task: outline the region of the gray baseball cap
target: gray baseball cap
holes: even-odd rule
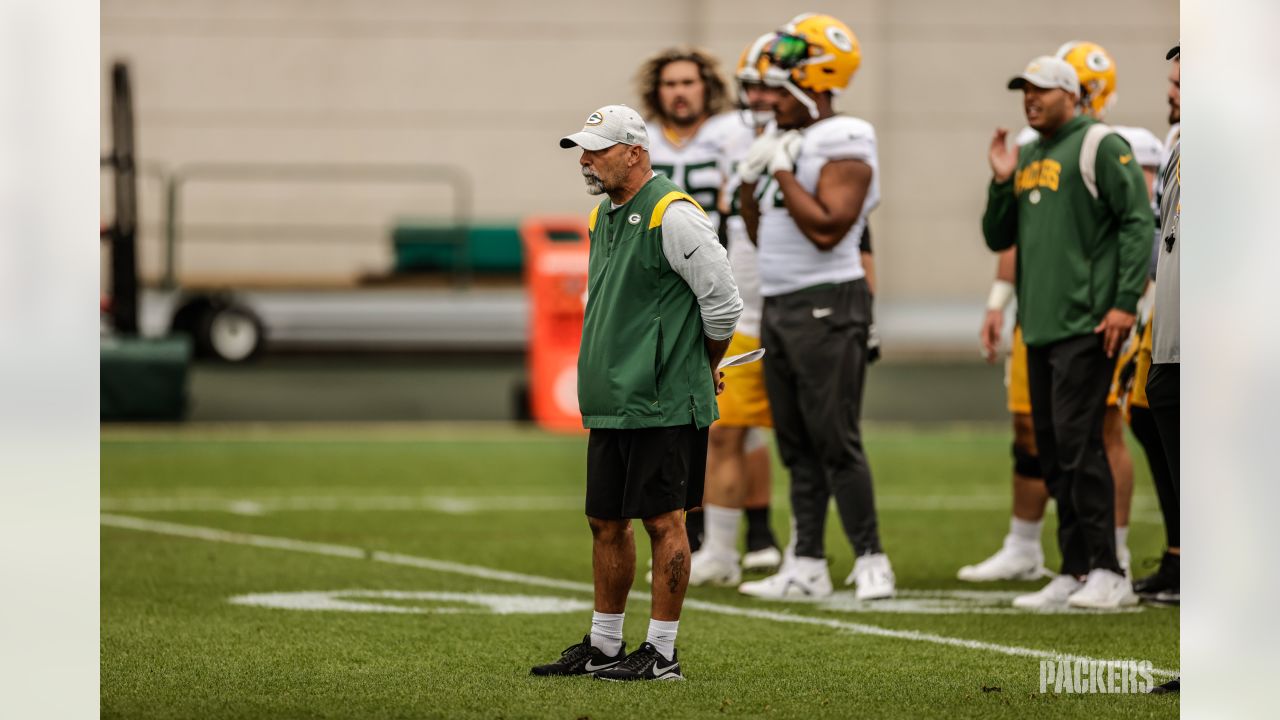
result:
[[[1062,89],[1073,94],[1079,95],[1080,91],[1078,75],[1073,66],[1064,60],[1050,56],[1041,56],[1032,60],[1021,74],[1009,80],[1008,88],[1012,90],[1022,89],[1025,85],[1030,84],[1043,89]]]
[[[560,148],[571,148],[577,145],[588,151],[599,151],[618,143],[637,145],[647,150],[649,146],[649,141],[645,122],[638,112],[625,105],[608,105],[591,113],[585,122],[581,131],[564,137],[560,140]]]

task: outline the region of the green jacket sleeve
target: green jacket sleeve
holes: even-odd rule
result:
[[[1013,190],[1013,178],[1002,182],[992,181],[989,186],[987,203],[982,222],[983,233],[988,248],[998,253],[1015,245],[1017,234],[1017,200]]]
[[[1119,246],[1118,281],[1115,308],[1131,313],[1136,312],[1138,300],[1145,288],[1154,220],[1145,185],[1145,176],[1128,143],[1120,135],[1110,134],[1099,145],[1096,160],[1096,173],[1099,196],[1106,206],[1119,220],[1117,239]]]

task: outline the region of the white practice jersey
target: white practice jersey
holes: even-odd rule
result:
[[[756,339],[760,339],[763,299],[761,293],[760,274],[758,266],[758,252],[755,244],[751,242],[747,232],[745,223],[739,215],[729,216],[726,223],[727,248],[730,264],[743,304],[742,312],[739,318],[736,331]]]
[[[837,115],[817,122],[803,131],[803,139],[795,165],[795,180],[809,193],[815,192],[822,167],[832,160],[856,160],[867,163],[872,168],[872,178],[858,218],[844,238],[830,251],[821,251],[805,237],[788,212],[776,180],[771,177],[759,181],[756,195],[761,212],[757,236],[761,289],[764,298],[781,295],[819,284],[851,281],[866,276],[860,258],[859,243],[870,213],[879,203],[879,175],[875,133],[871,123],[853,117]]]
[[[1154,134],[1145,128],[1125,126],[1111,126],[1115,133],[1123,137],[1130,146],[1141,167],[1154,169],[1159,167],[1164,151],[1164,145]],[[1015,142],[1020,146],[1036,140],[1039,136],[1037,131],[1029,127],[1024,127],[1017,136]]]
[[[713,226],[719,227],[717,199],[732,172],[732,158],[743,154],[753,139],[752,129],[744,122],[740,113],[730,112],[710,117],[700,126],[696,134],[681,146],[675,146],[667,139],[660,122],[648,122],[647,129],[650,142],[649,153],[653,170],[667,176],[700,204],[712,220]]]

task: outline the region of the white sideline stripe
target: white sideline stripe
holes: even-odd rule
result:
[[[375,561],[485,579],[589,593],[594,593],[594,586],[590,584],[511,572],[441,560],[344,546],[229,531],[104,513],[101,517],[101,525],[203,540]],[[936,644],[1044,660],[1107,662],[1102,659],[906,630],[898,630],[840,620],[734,606],[686,598],[685,607],[725,615],[823,627],[853,633]],[[1174,678],[1179,672],[1153,667],[1151,674]],[[632,591],[630,601],[649,600],[649,593]]]
[[[246,515],[259,515],[272,512],[293,511],[426,511],[450,514],[467,514],[492,511],[533,511],[579,509],[583,507],[582,497],[556,496],[529,496],[469,497],[447,496],[298,496],[257,498],[170,497],[101,498],[102,510],[126,512],[224,512]]]
[[[374,496],[354,495],[264,497],[260,498],[180,497],[105,497],[101,499],[101,510],[123,512],[225,512],[242,515],[259,515],[275,512],[313,511],[424,511],[458,515],[494,511],[541,511],[582,509],[583,503],[581,496],[489,496],[479,497],[414,495],[392,495]],[[883,511],[988,511],[1008,508],[1008,495],[935,495],[901,496],[889,495],[877,498],[877,507]],[[1135,499],[1130,522],[1159,524],[1164,521],[1158,512],[1143,511],[1143,504]],[[1054,511],[1051,503],[1047,511]]]

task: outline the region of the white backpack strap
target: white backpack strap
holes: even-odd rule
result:
[[[1096,157],[1100,144],[1105,137],[1114,131],[1111,127],[1102,123],[1095,123],[1089,127],[1084,138],[1080,152],[1079,165],[1082,178],[1087,190],[1094,199],[1098,199],[1098,192],[1096,178]]]

